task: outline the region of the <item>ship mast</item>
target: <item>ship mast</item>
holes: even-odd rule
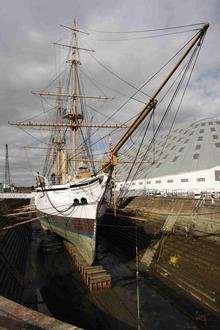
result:
[[[79,63],[77,59],[76,52],[77,46],[77,38],[75,30],[74,33],[74,42],[73,47],[76,47],[72,52],[72,59],[70,60],[71,64],[72,74],[72,89],[73,95],[71,111],[72,116],[70,117],[73,123],[76,124],[78,123],[77,102],[77,67]],[[72,130],[72,146],[73,166],[73,176],[76,177],[77,173],[77,127],[73,127]],[[74,29],[77,29],[76,22],[74,19]]]
[[[66,44],[54,43],[55,45],[68,48],[72,50],[70,57],[66,62],[70,64],[71,76],[71,82],[70,91],[62,92],[60,88],[58,92],[50,92],[46,91],[40,92],[32,92],[32,94],[36,94],[40,96],[51,97],[58,97],[60,103],[63,96],[66,100],[70,101],[70,105],[67,110],[67,112],[64,116],[64,118],[68,119],[69,123],[61,123],[58,121],[54,123],[37,123],[29,121],[27,122],[24,121],[15,123],[9,123],[9,124],[18,126],[35,127],[41,129],[58,130],[60,136],[61,129],[65,129],[69,128],[71,130],[72,150],[73,171],[72,175],[73,179],[78,177],[77,173],[78,169],[78,153],[77,148],[78,136],[77,132],[79,127],[90,128],[90,127],[103,128],[126,128],[126,125],[99,125],[97,124],[93,125],[88,122],[85,122],[84,119],[83,114],[78,111],[78,99],[107,100],[111,99],[107,97],[97,96],[79,95],[80,89],[78,85],[78,65],[81,65],[79,58],[78,52],[81,51],[94,52],[94,50],[80,47],[78,47],[78,42],[77,33],[89,34],[76,27],[78,26],[75,19],[72,27],[61,25],[62,27],[71,31],[72,33],[72,40],[71,44]],[[62,153],[62,141],[58,141],[57,136],[55,140],[54,138],[52,142],[56,146],[57,158],[57,173],[60,172],[62,161],[61,163],[60,157]],[[62,177],[60,174],[58,176]]]
[[[56,163],[55,161],[56,169],[56,176],[57,182],[59,185],[63,181],[62,168],[62,162],[61,160],[62,150],[65,143],[65,139],[62,135],[61,129],[57,129],[56,132],[55,136],[53,137],[52,142],[55,147],[55,153]],[[61,120],[62,114],[62,102],[60,97],[58,95],[57,100],[57,105],[56,122]],[[59,80],[58,94],[62,92],[61,83]]]
[[[199,46],[204,37],[209,26],[209,24],[205,24],[201,30],[195,35],[184,54],[182,55],[177,63],[161,84],[149,101],[140,112],[137,117],[129,127],[125,125],[94,125],[84,121],[83,114],[78,112],[78,99],[88,99],[107,100],[110,98],[104,97],[89,96],[79,95],[80,89],[78,85],[78,65],[81,64],[79,60],[78,51],[81,50],[91,52],[95,51],[91,49],[83,48],[78,47],[78,42],[77,33],[89,34],[79,29],[75,20],[73,27],[61,26],[70,30],[73,34],[72,44],[68,45],[56,43],[54,44],[72,49],[71,58],[67,61],[71,66],[72,83],[70,92],[64,93],[60,91],[57,93],[45,91],[44,92],[32,93],[47,97],[49,96],[53,97],[55,96],[64,97],[71,102],[68,112],[63,116],[68,119],[70,123],[40,123],[26,122],[8,123],[12,125],[21,126],[38,127],[42,129],[56,129],[60,130],[63,128],[69,128],[72,132],[72,149],[73,171],[73,177],[77,178],[78,165],[79,159],[79,154],[77,151],[77,139],[78,135],[77,132],[79,127],[121,128],[126,128],[124,133],[113,148],[111,152],[112,154],[111,160],[107,161],[102,168],[103,172],[108,172],[116,162],[118,153],[130,137],[149,114],[149,113],[155,109],[157,102],[157,97],[161,91],[176,71],[193,48]]]

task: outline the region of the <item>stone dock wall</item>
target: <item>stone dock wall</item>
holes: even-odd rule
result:
[[[138,239],[139,259],[142,264],[144,270],[154,275],[164,282],[167,286],[172,288],[187,298],[215,314],[220,316],[220,204],[217,200],[213,206],[210,201],[181,198],[168,198],[156,197],[152,198],[142,197],[138,197],[129,200],[124,208],[119,209],[115,217],[109,213],[108,217],[108,221],[112,222],[114,217],[115,223],[119,225],[118,232],[126,250],[134,255],[135,230],[132,230],[132,226],[137,225],[139,229],[138,234]],[[171,231],[163,232],[162,229],[168,219],[175,219]],[[144,263],[143,255],[150,250],[150,265]],[[114,239],[117,240],[117,233]],[[112,234],[106,233],[107,236]]]

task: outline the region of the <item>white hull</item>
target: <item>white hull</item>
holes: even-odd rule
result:
[[[101,219],[105,212],[106,208],[106,203],[104,196],[108,183],[109,175],[103,175],[98,177],[78,180],[64,185],[59,185],[37,189],[37,193],[35,199],[35,204],[38,211],[45,216],[40,220],[42,225],[61,236],[75,245],[88,264],[92,264],[94,260],[96,251],[96,237],[97,221]]]

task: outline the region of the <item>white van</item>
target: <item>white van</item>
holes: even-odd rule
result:
[[[197,199],[201,199],[202,196],[201,193],[194,193],[194,198]]]

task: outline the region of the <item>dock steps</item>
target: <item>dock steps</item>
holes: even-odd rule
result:
[[[64,241],[64,245],[70,256],[73,263],[78,270],[81,276],[84,283],[89,290],[90,292],[99,291],[100,291],[111,288],[111,277],[103,267],[102,265],[93,266],[89,266],[78,252],[74,245],[66,241]]]

